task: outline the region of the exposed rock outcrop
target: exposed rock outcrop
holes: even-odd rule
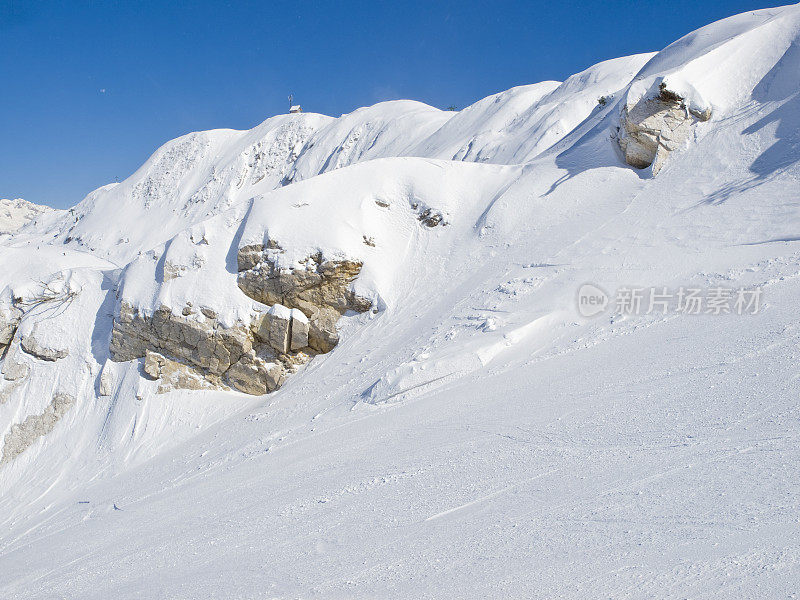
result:
[[[689,108],[681,96],[667,89],[666,85],[662,82],[659,95],[655,97],[646,97],[631,105],[625,105],[622,110],[620,120],[621,127],[618,142],[627,163],[635,168],[642,169],[652,165],[653,176],[657,174],[663,166],[669,152],[678,148],[691,136],[693,125],[699,121],[707,121],[711,116],[711,109],[698,110]]]
[[[2,373],[5,380],[12,381],[19,381],[28,376],[30,369],[28,365],[24,362],[19,361],[17,357],[18,350],[18,346],[9,348],[4,360],[2,367]]]
[[[346,260],[324,260],[321,254],[316,254],[309,257],[301,264],[294,268],[282,269],[276,266],[274,258],[269,252],[275,248],[259,246],[247,246],[240,250],[237,258],[239,274],[238,283],[241,290],[251,298],[268,305],[281,304],[288,307],[303,310],[303,304],[310,304],[320,307],[325,306],[333,308],[343,313],[349,310],[364,312],[370,308],[371,301],[356,295],[348,286],[358,275],[362,266],[361,262]]]
[[[277,351],[281,353],[286,353],[290,350],[291,344],[291,309],[287,308],[280,304],[276,304],[269,309],[264,317],[257,331],[258,337]]]
[[[165,282],[175,278],[180,277],[185,269],[186,268],[180,265],[176,265],[169,261],[165,261],[163,269],[163,281]]]
[[[256,332],[257,337],[281,354],[287,354],[294,351],[309,347],[309,320],[301,310],[295,308],[290,309],[280,304],[275,304],[265,314]]]
[[[306,362],[312,356],[307,352],[297,352],[292,347],[292,340],[302,341],[304,328],[308,321],[303,314],[281,306],[272,308],[262,319],[258,327],[242,323],[230,328],[224,328],[214,319],[208,317],[210,311],[203,311],[205,318],[192,319],[174,314],[164,306],[151,316],[144,315],[123,302],[119,316],[114,322],[111,341],[111,357],[115,362],[144,358],[144,372],[160,382],[156,392],[163,393],[177,389],[225,389],[229,386],[245,393],[259,395],[274,391],[297,366]],[[293,336],[292,325],[296,321],[298,326]]]
[[[318,352],[325,353],[329,352],[338,344],[339,338],[336,325],[341,315],[337,310],[329,307],[317,307],[312,305],[309,321],[309,346]]]
[[[361,271],[362,263],[349,260],[324,260],[321,254],[312,255],[301,264],[289,269],[281,269],[276,265],[275,256],[281,248],[273,242],[266,246],[258,245],[244,246],[238,253],[238,286],[250,298],[268,305],[280,305],[301,311],[308,321],[308,346],[318,352],[329,352],[338,342],[336,324],[340,316],[349,311],[366,312],[371,306],[371,300],[358,296],[349,286]],[[292,344],[292,349],[298,349],[302,340],[299,336]],[[304,330],[306,325],[298,318],[298,323]]]
[[[0,354],[10,344],[13,338],[20,321],[22,315],[22,311],[12,306],[0,306]]]
[[[37,333],[37,328],[35,324],[33,330],[27,335],[22,338],[20,345],[23,351],[30,355],[43,360],[51,362],[64,358],[69,354],[67,350],[59,348],[49,347],[40,342]]]
[[[287,375],[293,373],[317,353],[330,351],[338,342],[336,324],[341,315],[349,311],[362,312],[370,308],[372,302],[356,295],[349,286],[361,270],[361,263],[353,261],[324,261],[321,255],[312,256],[295,269],[282,270],[276,267],[271,252],[281,252],[276,244],[245,247],[238,255],[240,289],[251,298],[271,307],[251,323],[239,323],[231,328],[220,325],[213,309],[201,306],[199,315],[192,306],[187,306],[178,315],[164,305],[151,315],[142,314],[135,307],[123,302],[113,325],[110,348],[112,361],[122,361],[144,358],[144,370],[151,377],[159,380],[159,393],[177,389],[203,389],[232,387],[245,393],[259,395],[273,391],[282,385]]]
[[[258,355],[254,349],[242,356],[240,360],[230,368],[226,375],[232,386],[245,393],[255,395],[261,395],[273,391],[282,385],[286,376],[286,371],[284,366],[273,353],[262,348],[262,352]]]
[[[147,350],[145,356],[144,371],[154,379],[160,380],[156,393],[165,393],[177,389],[201,390],[206,389],[227,389],[218,376],[207,374],[190,366],[170,359],[158,353]]]
[[[191,318],[180,315],[174,315],[168,307],[162,306],[149,317],[126,303],[122,303],[118,317],[114,320],[110,348],[112,359],[119,362],[145,357],[148,350],[177,359],[184,363],[197,367],[212,375],[221,376],[246,353],[252,349],[252,336],[248,326],[241,324],[228,328],[221,327],[216,320],[205,318]]]
[[[208,311],[203,311],[202,315],[174,315],[168,307],[163,306],[150,316],[143,314],[128,304],[122,303],[119,314],[113,325],[110,347],[111,359],[117,362],[145,358],[145,372],[152,377],[160,380],[158,392],[162,393],[175,389],[227,389],[223,381],[226,372],[253,348],[253,335],[248,325],[241,323],[229,328],[222,327],[216,320],[207,316]]]
[[[2,455],[1,464],[9,462],[22,453],[40,438],[50,433],[68,410],[75,405],[75,397],[65,393],[57,393],[53,397],[51,402],[41,414],[27,416],[24,422],[13,425],[5,436]]]
[[[97,390],[98,395],[102,397],[110,396],[112,394],[114,386],[114,378],[112,370],[109,363],[105,362],[98,379]]]
[[[7,402],[15,388],[19,385],[20,381],[12,381],[12,382],[0,385],[0,406],[6,402]]]
[[[429,208],[427,208],[420,213],[418,220],[424,224],[429,227],[435,227],[440,224],[447,224],[442,214],[436,212]]]
[[[291,322],[290,351],[300,350],[309,346],[309,320],[303,312],[298,309],[291,309]]]

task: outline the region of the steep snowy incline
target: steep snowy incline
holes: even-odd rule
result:
[[[512,89],[484,99],[460,112],[431,136],[411,150],[412,154],[446,159],[507,164],[517,164],[529,161],[561,139],[598,109],[598,101],[603,97],[603,103],[609,101],[614,94],[626,87],[652,54],[643,54],[602,62],[561,82],[546,82]]]
[[[436,598],[440,597],[790,598],[800,584],[798,504],[800,357],[800,208],[799,81],[800,6],[749,12],[711,25],[655,54],[604,62],[563,82],[526,86],[453,116],[407,101],[363,109],[375,125],[347,147],[334,141],[356,130],[363,117],[328,118],[306,115],[315,126],[298,152],[280,153],[280,168],[237,189],[225,183],[158,232],[135,233],[127,250],[108,244],[126,224],[102,209],[117,188],[142,182],[140,175],[99,195],[73,230],[83,242],[45,241],[49,226],[12,236],[0,249],[0,435],[0,597],[203,597]],[[166,215],[204,186],[220,152],[231,183],[245,163],[241,152],[295,117],[278,117],[263,132],[194,134],[212,146],[167,185],[130,200],[129,220],[149,195],[161,199],[153,214]],[[249,397],[226,388],[231,367],[251,376],[283,360],[287,377],[270,395]],[[607,294],[608,305],[592,319],[579,312],[576,295],[586,283]],[[111,352],[136,325],[147,351],[130,359]],[[498,163],[452,154],[473,136]],[[681,290],[699,290],[705,303],[697,315],[678,307]],[[410,153],[427,139],[436,158],[374,156],[397,147]],[[334,158],[275,190],[309,152],[308,164]],[[311,327],[329,326],[330,348],[311,347]],[[739,292],[758,293],[757,307],[738,311],[733,303]],[[712,298],[726,292],[729,307],[714,314]],[[625,290],[642,292],[638,309],[626,301]],[[648,303],[656,292],[669,297],[666,307]],[[298,330],[310,346],[292,348]],[[315,139],[328,146],[312,159]]]
[[[121,326],[129,309],[153,321],[165,318],[163,311],[196,331],[247,331],[267,314],[268,306],[245,294],[237,273],[237,252],[254,244],[283,246],[276,268],[296,268],[319,254],[324,262],[347,258],[364,265],[354,286],[355,294],[371,303],[375,311],[358,317],[345,315],[339,325],[345,328],[350,320],[363,323],[381,313],[389,314],[405,301],[411,287],[407,273],[424,273],[433,268],[445,279],[432,257],[452,254],[457,261],[460,246],[471,237],[474,223],[490,202],[501,193],[518,168],[409,158],[372,160],[268,193],[204,221],[139,257],[122,270],[96,258],[90,266],[78,262],[88,254],[72,252],[61,258],[58,247],[36,252],[42,264],[24,260],[26,249],[14,248],[0,256],[0,267],[7,263],[9,281],[28,281],[8,287],[0,298],[0,315],[13,316],[7,350],[2,366],[6,381],[0,388],[4,406],[0,413],[0,431],[9,431],[45,413],[54,394],[68,394],[73,400],[59,427],[42,435],[39,429],[19,433],[5,450],[19,452],[4,475],[4,486],[26,485],[27,493],[35,496],[48,479],[32,480],[29,471],[33,463],[58,464],[64,447],[70,447],[72,459],[65,466],[79,482],[100,470],[114,469],[120,458],[131,465],[150,457],[187,434],[187,427],[218,418],[246,402],[231,391],[220,407],[207,408],[214,400],[203,400],[205,415],[198,420],[192,407],[182,419],[174,419],[196,395],[209,396],[209,392],[170,391],[168,407],[164,403],[161,381],[152,381],[148,364],[118,358],[127,348],[109,346],[109,332]],[[147,342],[150,351],[171,355],[182,338],[175,333],[175,323]],[[215,375],[230,376],[228,365],[220,371],[196,355],[179,356]],[[58,358],[44,361],[45,352],[30,352],[33,343]],[[142,330],[125,330],[123,345]],[[59,262],[72,265],[53,272]],[[187,372],[196,383],[199,371]]]
[[[91,193],[56,224],[46,228],[40,236],[85,252],[95,252],[123,266],[139,252],[161,243],[184,228],[229,208],[247,194],[248,189],[258,183],[267,182],[273,188],[278,186],[311,133],[331,119],[322,115],[302,114],[273,117],[250,131],[217,130],[190,134],[172,141],[159,148],[141,168],[121,183],[107,185]]]
[[[213,310],[218,321],[229,324],[246,318],[254,303],[237,288],[235,255],[243,249],[255,245],[275,248],[275,269],[289,270],[304,264],[310,256],[320,255],[322,261],[353,260],[364,265],[352,287],[358,296],[370,299],[377,311],[396,304],[409,292],[406,286],[395,287],[406,271],[415,268],[418,261],[430,261],[430,255],[452,250],[471,236],[475,222],[493,199],[500,195],[519,168],[410,158],[393,158],[359,164],[254,197],[250,202],[203,222],[132,262],[122,275],[119,297],[147,314],[166,304],[178,312],[189,302]],[[164,269],[174,274],[165,277]]]
[[[453,112],[439,110],[419,102],[402,100],[379,103],[373,106],[359,109],[334,120],[325,127],[315,133],[300,156],[287,180],[297,181],[369,159],[415,155],[409,150],[455,116]]]

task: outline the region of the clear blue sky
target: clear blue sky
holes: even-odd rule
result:
[[[707,0],[558,2],[441,0],[380,2],[243,1],[233,2],[72,0],[68,1],[0,0],[0,197],[18,197],[59,207],[70,207],[99,185],[129,176],[161,143],[190,131],[223,127],[246,129],[285,109],[289,91],[306,110],[337,116],[361,106],[388,99],[411,98],[440,107],[465,106],[493,92],[546,79],[561,79],[604,59],[659,49],[693,29],[725,16],[770,5],[756,0]]]

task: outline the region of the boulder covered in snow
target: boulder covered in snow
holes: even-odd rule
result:
[[[659,173],[664,164],[669,153],[679,148],[691,137],[694,124],[711,118],[711,108],[707,106],[694,108],[687,105],[685,98],[667,87],[666,83],[662,81],[659,85],[657,94],[644,96],[636,101],[623,106],[620,118],[620,133],[618,141],[627,163],[635,168],[642,169],[652,166],[653,176]]]
[[[22,337],[20,345],[22,349],[28,354],[44,361],[55,361],[66,357],[69,353],[67,349],[50,346],[42,342],[37,334],[37,326],[35,325],[30,333]]]

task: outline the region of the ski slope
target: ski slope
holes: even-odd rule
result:
[[[98,189],[69,211],[46,213],[0,240],[0,332],[22,306],[0,365],[0,448],[14,448],[0,462],[0,598],[792,598],[800,584],[799,449],[800,269],[800,9],[797,5],[745,13],[702,28],[656,53],[605,61],[565,80],[513,88],[453,113],[410,101],[386,102],[334,118],[307,113],[274,116],[250,131],[201,131],[167,143],[127,180]],[[340,317],[336,348],[315,356],[276,391],[260,397],[222,389],[158,391],[140,360],[113,362],[109,348],[112,327],[126,305],[146,315],[202,307],[222,329],[249,322],[267,308],[237,288],[237,256],[254,244],[269,248],[277,269],[295,269],[311,256],[363,264],[351,290],[372,307]],[[664,89],[681,97],[689,135],[669,151],[660,170],[628,166],[619,143],[628,108],[658,99]],[[760,290],[758,311],[689,314],[673,309],[628,311],[615,302],[614,291],[630,288]],[[587,282],[610,294],[609,307],[591,319],[579,312],[578,292]]]

